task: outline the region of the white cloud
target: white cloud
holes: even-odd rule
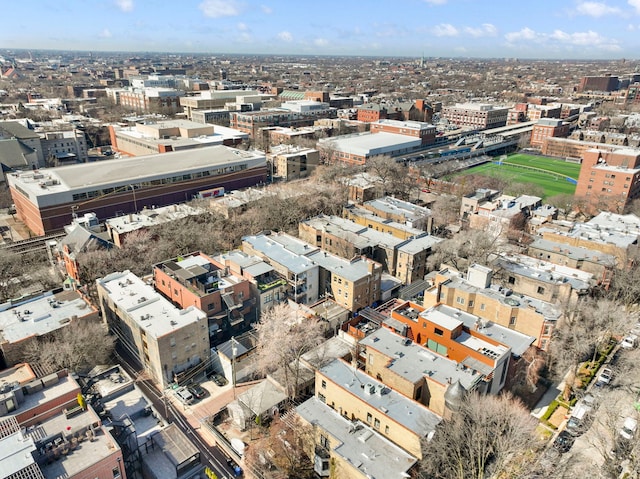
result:
[[[244,23],[241,22],[237,24],[237,26],[238,30],[243,31],[247,31],[249,30],[248,26]]]
[[[432,33],[436,36],[441,37],[447,37],[458,36],[459,32],[453,25],[449,24],[439,24],[432,29]]]
[[[99,37],[104,38],[111,38],[112,36],[112,35],[109,29],[106,28],[100,32]]]
[[[291,42],[293,41],[293,37],[291,33],[287,31],[282,31],[277,34],[277,38],[282,41],[287,42]]]
[[[116,5],[120,10],[124,12],[128,12],[132,11],[134,7],[133,0],[115,0]]]
[[[623,12],[617,7],[612,7],[604,3],[600,2],[586,1],[578,4],[576,8],[574,13],[580,15],[590,16],[596,18],[601,17],[607,15],[617,15]]]
[[[330,42],[326,39],[322,38],[317,38],[314,40],[314,44],[319,47],[323,47],[328,45],[329,43]]]
[[[240,15],[240,8],[234,0],[205,0],[197,7],[203,12],[205,16],[212,18],[217,18]]]
[[[517,32],[512,32],[505,34],[505,38],[510,44],[519,43],[534,43],[544,45],[551,47],[563,46],[568,48],[573,47],[586,47],[608,51],[619,51],[621,48],[617,40],[605,37],[598,33],[590,30],[585,32],[577,32],[569,33],[558,29],[549,34],[535,31],[527,27]]]
[[[526,27],[517,32],[511,32],[506,34],[505,37],[509,42],[516,42],[524,40],[525,41],[530,41],[535,40],[537,35],[535,31],[527,27]]]
[[[424,2],[430,5],[442,5],[447,3],[447,0],[424,0]]]
[[[465,27],[465,32],[475,37],[493,36],[497,36],[497,28],[492,24],[486,23],[477,28],[469,27]]]
[[[636,13],[640,14],[640,0],[628,0],[628,4],[636,10]]]
[[[261,9],[263,12],[264,13],[268,15],[272,13],[273,12],[272,8],[266,5],[261,5]]]

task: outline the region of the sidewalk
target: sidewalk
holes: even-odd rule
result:
[[[565,386],[565,381],[568,374],[558,383],[552,384],[539,401],[531,412],[531,415],[539,419],[544,415],[547,410],[550,403],[564,390]]]

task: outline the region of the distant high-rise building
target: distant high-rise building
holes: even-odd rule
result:
[[[578,92],[597,91],[611,92],[618,89],[619,81],[617,76],[606,75],[604,76],[586,76],[582,78],[578,86]]]

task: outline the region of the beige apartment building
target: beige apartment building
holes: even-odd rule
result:
[[[209,360],[210,352],[207,315],[193,305],[180,310],[134,274],[128,271],[112,273],[97,281],[98,295],[103,316],[111,331],[116,335],[127,350],[136,357],[146,370],[162,389],[167,387],[185,372]]]
[[[545,351],[558,320],[561,318],[561,311],[553,304],[523,295],[513,295],[511,289],[496,285],[492,285],[492,269],[478,265],[471,265],[465,277],[457,272],[445,269],[437,273],[433,279],[433,286],[425,291],[424,300],[424,307],[428,308],[440,304],[444,304],[475,315],[479,317],[536,338],[534,345]]]
[[[421,404],[401,394],[360,370],[341,360],[337,359],[316,372],[315,392],[318,399],[345,417],[354,421],[358,420],[372,427],[376,431],[415,457],[422,458],[421,441],[434,430],[442,418]]]

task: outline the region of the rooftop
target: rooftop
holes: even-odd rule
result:
[[[98,283],[108,294],[117,307],[129,315],[147,335],[157,338],[176,331],[187,325],[206,319],[206,314],[193,306],[180,310],[130,271],[116,272],[99,279]]]
[[[328,271],[349,281],[355,282],[372,275],[369,269],[371,265],[378,266],[380,272],[380,264],[366,258],[360,257],[354,260],[349,260],[318,250],[317,252],[307,255],[307,257]]]
[[[331,146],[335,151],[348,152],[355,155],[364,156],[409,149],[416,148],[421,145],[421,139],[399,134],[384,132],[372,134],[370,133],[365,134],[351,135],[344,138],[339,137],[335,138],[329,138],[326,142],[320,141]]]
[[[616,260],[613,255],[604,253],[591,249],[580,247],[543,239],[544,238],[536,238],[529,246],[530,248],[541,249],[541,250],[565,255],[574,260],[579,261],[589,261],[610,267],[615,266]]]
[[[146,208],[137,213],[121,216],[105,220],[105,224],[120,234],[126,233],[140,229],[157,225],[181,219],[190,216],[198,215],[203,213],[202,209],[192,207],[186,204],[177,204],[164,207],[148,209]]]
[[[411,382],[415,383],[425,377],[432,381],[445,385],[450,380],[454,382],[459,379],[464,388],[470,391],[481,378],[479,373],[470,369],[463,370],[457,363],[397,334],[386,328],[382,327],[360,341],[360,345],[368,349],[373,349],[389,357],[388,369]]]
[[[546,321],[556,321],[561,317],[562,313],[558,307],[550,303],[520,294],[513,294],[508,288],[504,288],[496,284],[492,284],[489,288],[481,288],[473,285],[457,273],[449,272],[448,276],[449,280],[445,283],[447,287],[455,288],[464,291],[480,294],[498,301],[503,304],[515,308],[523,308],[534,309],[537,313],[542,315]]]
[[[37,197],[75,190],[85,189],[89,191],[103,185],[121,185],[125,187],[139,181],[150,181],[197,170],[210,170],[216,167],[227,167],[245,164],[249,168],[266,165],[266,157],[260,153],[243,151],[223,146],[213,146],[209,148],[203,148],[150,155],[71,165],[45,169],[37,171],[11,174],[11,184],[17,185],[31,195]]]
[[[13,343],[29,337],[43,335],[63,327],[75,319],[84,317],[96,312],[79,293],[73,291],[56,293],[48,292],[29,299],[5,302],[0,307],[0,339]]]
[[[417,462],[415,458],[368,426],[359,421],[353,422],[345,418],[325,404],[319,401],[316,397],[312,397],[296,408],[297,413],[305,420],[330,434],[336,441],[332,451],[355,468],[365,477],[377,478],[402,479],[409,476],[408,471]]]
[[[313,269],[318,267],[316,263],[307,257],[291,252],[284,246],[269,236],[261,234],[253,236],[246,236],[242,238],[243,243],[248,243],[255,250],[260,252],[272,261],[281,265],[294,274],[299,274]]]
[[[408,221],[413,221],[427,217],[431,215],[431,211],[427,208],[389,196],[372,200],[364,204],[374,209],[385,213],[404,216]]]
[[[354,206],[349,206],[349,212],[357,216],[371,220],[375,222],[382,223],[389,226],[389,227],[403,231],[414,236],[418,236],[424,233],[424,231],[395,221],[390,220],[386,220],[379,216],[366,209]]]
[[[425,437],[434,430],[441,420],[440,417],[421,404],[389,388],[379,381],[341,360],[334,360],[326,366],[320,369],[320,373],[339,386],[349,392],[368,405],[377,409],[393,420],[420,437]]]
[[[569,283],[574,290],[581,291],[586,291],[590,286],[590,282],[593,278],[593,274],[577,269],[540,260],[524,255],[503,253],[496,259],[495,264],[498,267],[517,274],[533,279],[550,284],[560,284]]]

